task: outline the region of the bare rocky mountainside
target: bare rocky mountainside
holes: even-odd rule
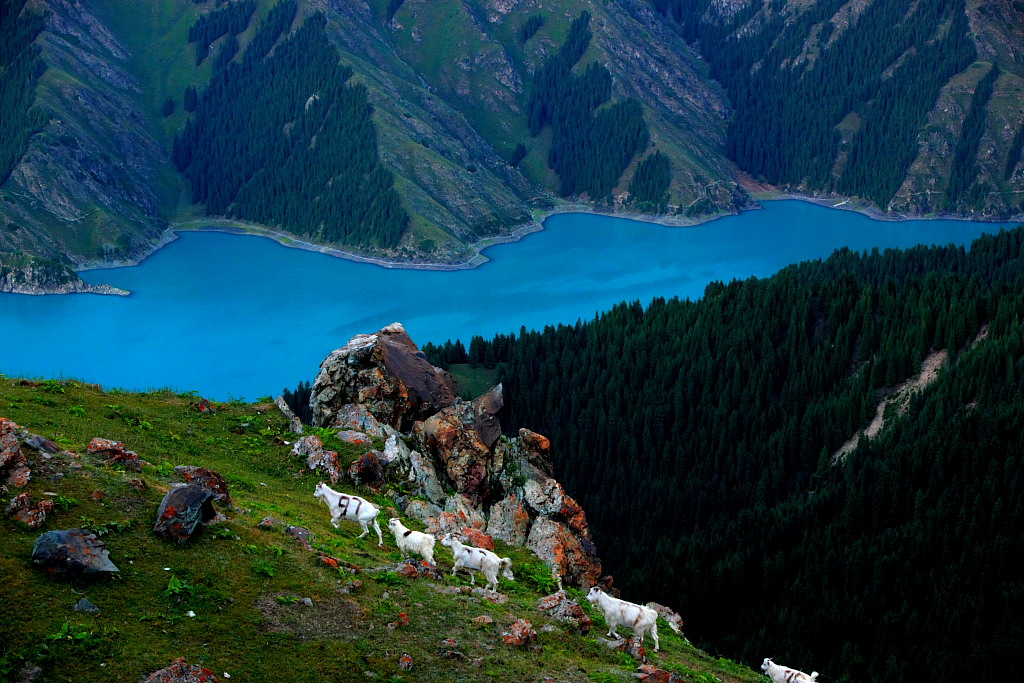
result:
[[[751,189],[853,199],[852,206],[901,214],[1005,218],[1021,214],[1024,197],[1024,97],[1021,2],[945,0],[932,7],[901,0],[768,2],[760,0],[547,0],[155,0],[142,7],[109,0],[18,0],[5,8],[14,53],[0,57],[3,105],[15,130],[0,161],[0,250],[45,257],[75,268],[136,261],[168,239],[169,229],[229,225],[393,262],[460,267],[480,262],[479,248],[537,228],[535,220],[548,211],[573,208],[652,216],[669,222],[692,222],[752,205]],[[355,149],[379,166],[351,161],[352,150],[333,149],[331,134],[341,111],[301,59],[293,64],[292,92],[271,85],[257,66],[312,47],[344,67],[346,107],[370,106]],[[270,102],[261,127],[230,128],[222,104],[231,86]],[[354,224],[388,222],[388,235],[331,229],[339,213]],[[849,54],[859,55],[853,80],[841,69]],[[884,25],[906,41],[872,39]],[[269,179],[260,161],[282,172]],[[876,56],[866,45],[887,45]],[[277,206],[285,193],[294,206]]]

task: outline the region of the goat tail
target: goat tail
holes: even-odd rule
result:
[[[809,678],[812,682],[816,682],[819,673],[815,671],[811,673]]]

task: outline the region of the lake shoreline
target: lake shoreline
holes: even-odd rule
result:
[[[555,215],[574,213],[625,219],[673,228],[694,227],[746,212],[762,210],[761,202],[796,200],[828,208],[858,213],[877,221],[890,222],[945,220],[967,220],[980,223],[1024,222],[1024,215],[1005,219],[966,219],[961,217],[940,215],[914,216],[888,213],[857,199],[838,196],[816,196],[794,193],[748,181],[742,184],[754,202],[737,212],[724,212],[697,217],[607,211],[603,211],[590,204],[566,202],[547,210],[537,211],[531,221],[521,224],[506,234],[482,239],[467,245],[467,249],[472,255],[463,260],[452,262],[426,261],[420,262],[374,256],[308,241],[289,233],[248,222],[218,218],[196,219],[171,225],[149,251],[136,258],[93,263],[76,268],[77,272],[138,265],[155,252],[174,241],[180,232],[213,232],[261,236],[272,240],[283,246],[326,255],[358,263],[366,263],[388,269],[421,270],[448,272],[475,269],[491,260],[482,252],[492,246],[517,242],[529,235],[544,230],[544,221]]]

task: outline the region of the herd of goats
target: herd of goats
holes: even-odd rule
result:
[[[399,550],[406,555],[415,554],[434,565],[433,553],[436,541],[451,549],[454,561],[452,575],[464,568],[470,575],[471,584],[475,584],[475,571],[480,571],[486,579],[486,589],[497,591],[499,574],[509,580],[514,580],[510,558],[501,558],[492,551],[466,545],[449,533],[438,538],[431,534],[407,529],[398,518],[392,518],[388,524]],[[593,585],[586,597],[603,615],[609,627],[608,636],[621,639],[615,629],[620,625],[630,627],[641,644],[649,632],[655,644],[654,652],[658,652],[660,645],[656,622],[658,613],[652,608],[615,598]],[[332,525],[337,529],[342,519],[360,523],[362,531],[358,538],[367,536],[371,524],[378,537],[378,546],[383,547],[383,536],[376,518],[381,511],[368,501],[358,496],[343,494],[334,490],[324,483],[318,482],[313,496],[326,504],[330,512]],[[776,664],[769,658],[765,658],[761,667],[774,683],[816,683],[818,672],[809,674]]]

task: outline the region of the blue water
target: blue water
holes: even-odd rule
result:
[[[545,221],[545,229],[513,244],[497,245],[485,251],[491,261],[475,270],[452,272],[389,269],[284,247],[266,238],[216,233],[186,233],[135,267],[84,272],[85,280],[132,290],[128,298],[92,295],[38,296],[0,294],[0,372],[10,376],[77,378],[111,387],[143,390],[168,387],[221,400],[270,395],[314,377],[323,358],[355,334],[373,331],[399,320],[418,344],[485,335],[589,318],[623,300],[649,301],[653,296],[700,298],[709,281],[770,275],[790,263],[827,256],[842,245],[858,250],[926,244],[968,244],[981,233],[999,231],[999,224],[952,221],[879,222],[853,212],[834,210],[799,201],[766,202],[763,209],[685,229],[584,214],[559,214]]]

